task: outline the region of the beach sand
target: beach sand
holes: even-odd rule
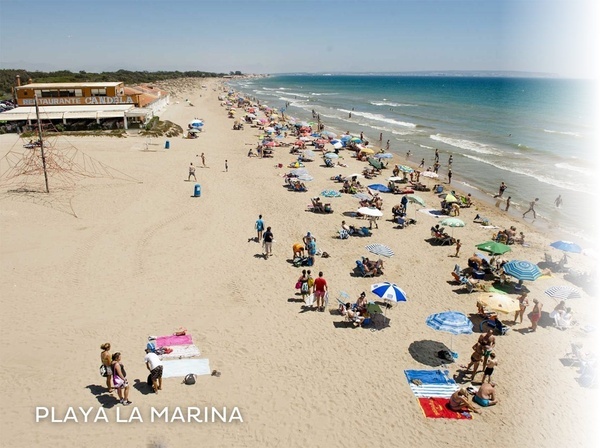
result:
[[[277,148],[273,159],[247,158],[248,149],[258,141],[258,129],[248,127],[236,132],[219,102],[218,79],[177,82],[171,104],[160,116],[184,127],[193,118],[204,118],[206,126],[198,139],[170,138],[170,149],[164,150],[165,138],[153,139],[146,150],[146,138],[68,137],[69,141],[85,154],[138,180],[83,179],[72,191],[52,197],[46,205],[3,192],[0,204],[0,293],[2,300],[1,424],[3,445],[12,447],[71,446],[103,447],[117,443],[123,447],[167,446],[317,446],[321,447],[374,446],[460,446],[469,440],[508,445],[560,447],[591,446],[599,391],[578,385],[578,368],[561,362],[574,341],[581,341],[587,351],[595,351],[595,334],[582,331],[585,324],[597,325],[597,302],[586,293],[570,302],[579,325],[564,332],[550,326],[547,315],[558,302],[542,292],[550,286],[570,284],[559,274],[527,283],[530,299],[539,298],[546,313],[537,332],[527,333],[528,318],[497,339],[498,366],[493,376],[501,403],[466,422],[425,418],[404,376],[404,369],[432,369],[437,344],[451,345],[460,357],[447,367],[453,376],[468,359],[479,334],[452,336],[429,328],[424,321],[433,312],[455,310],[474,315],[477,295],[450,281],[455,262],[465,268],[476,243],[488,240],[495,231],[471,222],[478,212],[502,228],[512,225],[525,232],[529,247],[514,245],[506,258],[541,262],[546,251],[556,259],[563,254],[547,245],[561,236],[539,233],[521,220],[487,206],[460,210],[467,227],[452,230],[463,243],[460,258],[454,258],[455,247],[432,246],[426,241],[436,220],[409,205],[409,215],[419,223],[399,231],[391,221],[391,209],[402,197],[384,194],[384,216],[370,238],[337,239],[342,219],[355,226],[365,222],[342,213],[356,211],[358,200],[348,195],[330,199],[334,214],[323,215],[305,211],[311,199],[325,189],[340,188],[329,177],[361,171],[364,165],[343,151],[348,168],[324,168],[319,161],[306,163],[314,178],[305,194],[288,191],[281,176],[294,158],[286,148]],[[194,386],[183,385],[180,378],[165,379],[160,395],[147,394],[144,349],[148,335],[170,334],[183,325],[221,377],[199,376]],[[346,326],[336,310],[336,297],[345,290],[354,302],[363,290],[371,300],[370,285],[376,281],[395,281],[409,297],[386,312],[390,324],[380,332]],[[319,249],[330,254],[329,258],[317,257],[313,275],[322,270],[330,288],[329,309],[322,313],[305,309],[294,287],[301,270],[291,265],[292,247],[309,230],[316,236]],[[100,345],[107,341],[122,354],[132,388],[129,408],[113,403],[98,372]],[[238,406],[244,422],[220,423],[149,422],[149,409]],[[58,420],[70,406],[97,409],[104,405],[110,423],[96,422],[35,423],[35,407],[55,407]],[[351,276],[356,260],[365,255],[376,260],[363,246],[383,242],[396,253],[385,261],[385,275],[374,279]],[[257,234],[253,226],[260,213],[274,234],[273,256],[264,260],[261,245],[251,240]],[[0,136],[1,155],[21,148],[22,142],[13,134]],[[186,182],[189,164],[194,162],[202,197],[192,198],[195,182]],[[593,260],[571,253],[569,265],[589,272]],[[136,407],[144,422],[116,423],[116,415],[125,420]],[[431,193],[418,193],[434,209],[440,201]],[[77,217],[59,210],[69,201]],[[385,184],[391,169],[372,181]],[[199,154],[205,152],[208,168],[202,168]]]

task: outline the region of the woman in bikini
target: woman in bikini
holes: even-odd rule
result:
[[[519,318],[521,324],[523,321],[523,317],[526,310],[529,305],[529,302],[527,297],[527,293],[524,293],[517,298],[519,302],[520,309],[519,310],[515,312],[514,321],[515,324],[517,322],[517,318]]]
[[[113,392],[112,379],[113,374],[111,365],[112,359],[110,352],[111,347],[110,343],[106,343],[100,346],[102,351],[101,354],[101,363],[105,366],[106,370],[106,382],[107,388],[109,393]]]
[[[469,395],[466,389],[462,388],[452,394],[448,405],[450,409],[457,412],[472,411],[476,413],[480,413],[479,410],[469,403],[468,399]]]

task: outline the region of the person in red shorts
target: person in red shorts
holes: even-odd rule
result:
[[[314,295],[316,302],[317,306],[317,310],[321,311],[325,311],[324,303],[325,295],[328,289],[327,281],[323,277],[323,271],[319,271],[318,277],[314,282]]]

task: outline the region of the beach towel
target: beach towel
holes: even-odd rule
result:
[[[455,381],[449,377],[449,370],[441,370],[405,370],[405,374],[410,387],[414,394],[418,398],[425,398],[429,397],[448,398],[459,388]],[[413,383],[413,379],[420,381],[420,385]]]
[[[181,336],[170,335],[166,336],[160,336],[156,338],[156,347],[169,347],[179,345],[190,345],[193,343],[191,335],[183,335]]]
[[[184,377],[188,374],[192,373],[196,375],[210,375],[211,373],[208,359],[182,359],[180,360],[168,360],[163,362],[163,378]]]
[[[427,209],[423,208],[418,210],[420,212],[436,218],[443,216],[441,210],[431,209]]]
[[[159,355],[160,360],[173,359],[190,358],[195,357],[199,357],[201,354],[200,350],[197,346],[192,344],[193,345],[177,345],[172,347],[172,352],[167,354]]]
[[[393,257],[394,253],[390,247],[380,244],[370,244],[364,247],[371,252],[375,254],[384,256],[389,257]]]
[[[435,398],[419,398],[418,400],[424,415],[428,418],[464,419],[471,419],[472,417],[469,412],[461,412],[453,411],[448,408],[449,399],[437,397]]]
[[[331,190],[325,190],[321,192],[321,195],[325,197],[341,197],[341,193],[337,192],[339,191]]]

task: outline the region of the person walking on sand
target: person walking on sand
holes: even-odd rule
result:
[[[534,299],[533,302],[534,303],[534,307],[532,311],[528,316],[530,320],[532,326],[528,329],[532,332],[535,332],[537,330],[537,326],[542,314],[542,310],[543,306],[538,300],[539,299]]]
[[[511,203],[511,196],[509,196],[506,201],[505,211],[508,211],[510,207]]]
[[[459,257],[459,253],[460,249],[462,246],[460,239],[457,239],[456,242],[456,251],[454,257]]]
[[[386,145],[386,151],[389,151],[390,147],[390,140],[387,140]]]
[[[528,297],[528,293],[524,293],[517,297],[517,299],[519,302],[520,309],[519,310],[515,312],[514,319],[514,323],[516,323],[518,317],[520,320],[521,325],[523,321],[523,317],[526,310],[529,305]]]
[[[502,197],[504,192],[507,188],[507,185],[504,183],[506,182],[501,182],[501,184],[499,188],[499,191],[497,195],[494,195],[494,198]]]
[[[150,377],[152,381],[152,387],[155,394],[158,394],[158,390],[162,390],[162,386],[163,364],[158,355],[150,350],[151,349],[146,348],[145,351],[146,354],[144,360],[147,368],[150,372]]]
[[[203,152],[201,155],[201,159],[203,167],[206,168],[205,159],[205,155]]]
[[[225,163],[225,172],[228,172],[228,161],[226,158]]]
[[[409,160],[409,158],[411,154],[411,150],[407,150],[409,151],[406,153],[406,160]]]
[[[269,226],[264,233],[263,238],[264,250],[265,248],[264,258],[266,259],[271,256],[272,256],[272,252],[273,234],[271,231],[271,227]]]
[[[533,212],[534,218],[535,221],[536,217],[536,213],[534,208],[535,204],[539,201],[539,198],[535,198],[535,200],[531,202],[530,201],[529,209],[524,213],[523,214],[523,219],[529,212]]]
[[[255,228],[257,231],[257,235],[256,242],[260,242],[262,238],[263,234],[264,226],[264,222],[262,219],[262,215],[259,215],[258,219],[255,224]]]
[[[436,147],[435,152],[435,160],[434,160],[436,163],[439,162],[439,151]]]
[[[562,199],[561,195],[559,195],[554,201],[556,208],[561,208],[563,200]]]
[[[188,178],[188,182],[191,179],[192,175],[195,181],[197,180],[195,174],[195,168],[193,164],[194,163],[190,163]]]
[[[112,382],[113,374],[111,365],[112,359],[110,352],[111,344],[107,342],[100,346],[102,351],[101,354],[101,362],[105,369],[105,374],[102,375],[106,377],[106,382],[107,388],[109,393],[113,391],[113,384]]]
[[[421,168],[423,168],[425,163],[425,159],[423,157],[418,167]]]
[[[449,157],[448,164],[449,167],[451,167],[453,160],[453,158],[452,153]]]
[[[452,176],[452,171],[450,168],[448,171],[448,184],[451,184]]]
[[[315,291],[314,294],[318,311],[324,311],[325,309],[324,304],[325,296],[328,290],[327,282],[323,276],[323,272],[321,270],[318,275],[318,278],[314,280],[314,287]]]

